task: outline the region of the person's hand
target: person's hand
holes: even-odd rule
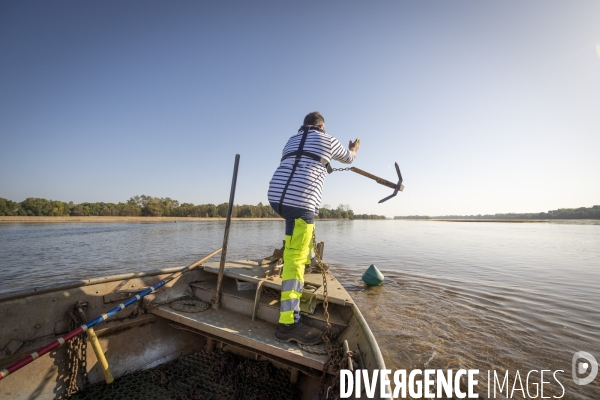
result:
[[[349,150],[355,153],[357,152],[360,147],[360,139],[357,138],[354,142],[350,141],[349,142]]]

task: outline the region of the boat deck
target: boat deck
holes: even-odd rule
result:
[[[162,305],[150,311],[154,314],[202,332],[223,341],[242,346],[262,354],[299,365],[322,371],[327,355],[316,355],[304,351],[294,344],[278,342],[274,336],[276,325],[256,319],[254,321],[248,316],[224,309],[215,310],[211,309],[198,313],[190,313],[172,310],[168,305]]]

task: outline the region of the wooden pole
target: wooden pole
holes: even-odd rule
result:
[[[221,257],[217,282],[216,293],[212,301],[212,309],[220,309],[220,304],[221,290],[228,245],[228,239],[234,200],[237,178],[240,156],[240,155],[236,153],[231,187],[226,222]]]
[[[359,174],[374,180],[378,183],[382,185],[386,186],[390,188],[395,189],[399,188],[399,184],[394,183],[381,178],[367,172],[356,167],[351,167],[351,171],[352,171]]]

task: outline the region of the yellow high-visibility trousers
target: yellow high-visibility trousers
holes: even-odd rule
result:
[[[286,234],[285,241],[285,246],[283,258],[284,262],[282,277],[281,302],[279,323],[284,324],[292,324],[300,320],[300,301],[302,294],[304,283],[304,277],[305,265],[310,263],[310,256],[312,245],[312,241],[315,225],[306,223],[301,217],[294,220],[294,228],[291,236]]]

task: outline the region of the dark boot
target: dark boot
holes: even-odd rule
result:
[[[306,345],[315,345],[322,342],[322,336],[323,332],[317,329],[304,325],[301,320],[298,322],[290,325],[280,324],[279,323],[275,334],[276,339],[283,342],[294,342]]]

